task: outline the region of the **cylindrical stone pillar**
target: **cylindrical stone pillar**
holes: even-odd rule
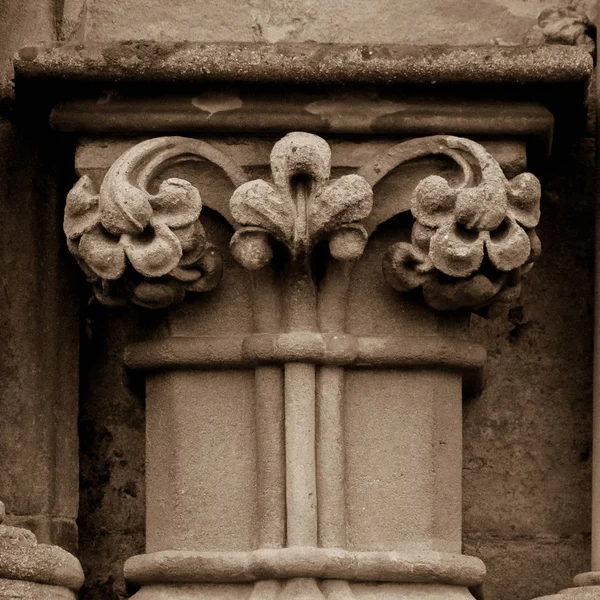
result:
[[[539,183],[528,173],[508,182],[496,161],[479,145],[461,138],[434,136],[393,145],[354,174],[331,177],[331,147],[322,139],[307,133],[292,133],[273,145],[270,180],[250,180],[229,157],[209,144],[186,138],[156,138],[133,147],[114,163],[96,190],[91,178],[83,177],[68,196],[65,227],[71,249],[91,278],[98,297],[105,303],[128,301],[151,308],[165,307],[192,291],[209,292],[161,315],[152,339],[132,345],[125,356],[129,367],[146,371],[147,445],[147,554],[130,558],[124,569],[129,582],[142,586],[135,600],[218,598],[365,598],[383,593],[390,598],[468,599],[486,572],[480,559],[461,555],[461,406],[463,385],[475,386],[486,351],[460,339],[468,324],[468,310],[518,293],[520,277],[540,251],[533,230],[539,216]],[[444,154],[459,167],[459,175],[447,169],[420,181],[409,204],[398,203],[385,176],[403,163],[431,155]],[[200,195],[186,179],[160,176],[192,156],[219,166],[222,175],[210,174],[208,211],[199,226]],[[410,208],[416,222],[395,218]],[[230,202],[222,197],[229,185]],[[200,190],[206,184],[195,175]]]

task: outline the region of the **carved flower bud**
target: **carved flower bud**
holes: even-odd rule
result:
[[[355,224],[349,224],[334,231],[330,238],[329,245],[331,256],[337,260],[342,261],[354,260],[360,258],[365,248],[368,238],[367,232],[361,225]]]
[[[326,141],[316,135],[304,132],[291,132],[274,145],[271,154],[271,166],[274,184],[280,189],[287,189],[294,175],[301,174],[308,175],[319,184],[329,179],[331,163],[331,150]]]
[[[265,231],[259,228],[248,227],[237,231],[233,236],[230,245],[234,259],[245,268],[252,270],[257,270],[266,266],[272,259],[273,255],[268,235]]]
[[[432,175],[422,180],[415,189],[411,206],[411,211],[414,217],[422,224],[429,227],[437,227],[443,224],[451,215],[455,205],[457,194],[456,189],[450,187],[447,181],[442,177],[436,175]]]

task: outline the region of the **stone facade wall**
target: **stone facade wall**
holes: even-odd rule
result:
[[[485,596],[490,600],[521,600],[549,593],[569,585],[572,575],[589,569],[591,430],[591,391],[595,175],[593,131],[568,145],[557,143],[544,185],[543,216],[539,231],[545,251],[524,287],[522,303],[490,320],[473,317],[472,336],[489,349],[487,389],[481,396],[464,401],[464,552],[482,557],[489,569]],[[434,0],[317,1],[313,0],[158,1],[66,0],[62,4],[41,0],[7,0],[0,8],[0,21],[7,34],[0,43],[0,137],[0,212],[4,228],[1,269],[5,301],[3,328],[12,339],[3,346],[0,403],[0,485],[13,519],[45,515],[71,522],[73,507],[27,506],[31,494],[73,494],[66,479],[8,493],[7,486],[27,465],[44,462],[31,449],[39,445],[39,455],[54,458],[61,449],[44,447],[41,440],[51,438],[48,427],[29,429],[33,438],[26,449],[15,430],[61,393],[76,395],[45,376],[57,365],[47,361],[53,349],[33,352],[40,329],[61,326],[61,315],[77,323],[76,308],[65,301],[77,294],[77,277],[54,266],[32,273],[44,244],[20,243],[26,218],[32,219],[24,238],[30,240],[59,230],[59,213],[48,208],[49,188],[39,183],[44,161],[26,143],[28,130],[15,115],[10,58],[18,47],[59,39],[84,42],[124,39],[197,40],[441,43],[459,44],[519,41],[543,8],[557,3],[535,0],[492,0],[485,2]],[[144,551],[144,405],[141,381],[127,373],[121,363],[122,350],[139,325],[136,316],[122,309],[107,316],[107,310],[85,301],[81,324],[79,556],[88,576],[82,600],[126,598],[121,565],[127,557]],[[42,289],[29,281],[56,281],[59,270],[65,282],[53,304],[33,302]],[[48,532],[48,540],[68,546],[70,538]],[[33,215],[40,219],[50,227],[44,234]],[[579,2],[593,15],[594,2]],[[15,454],[26,458],[21,464],[13,459]],[[63,332],[66,344],[77,343]],[[60,265],[70,263],[63,251]],[[17,330],[24,322],[37,326]]]

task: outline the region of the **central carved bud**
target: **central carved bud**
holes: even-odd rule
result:
[[[243,226],[234,235],[231,242],[232,253],[238,262],[248,269],[260,269],[270,262],[272,255],[269,238],[279,241],[287,247],[293,260],[301,260],[307,257],[314,246],[320,239],[328,239],[331,255],[338,260],[356,260],[363,252],[368,236],[366,230],[358,222],[370,213],[372,206],[372,189],[363,177],[353,174],[330,180],[331,152],[327,143],[316,135],[294,131],[276,143],[271,153],[272,184],[262,180],[251,181],[239,187],[229,201],[234,219]]]

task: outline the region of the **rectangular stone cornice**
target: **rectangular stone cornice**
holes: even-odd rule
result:
[[[15,57],[15,69],[17,77],[80,81],[131,82],[175,82],[184,83],[215,82],[326,84],[360,83],[367,84],[571,84],[588,82],[593,70],[593,62],[588,52],[580,47],[559,46],[511,47],[481,46],[469,47],[381,45],[362,45],[303,43],[213,43],[126,41],[117,43],[80,45],[62,44],[23,48]]]

